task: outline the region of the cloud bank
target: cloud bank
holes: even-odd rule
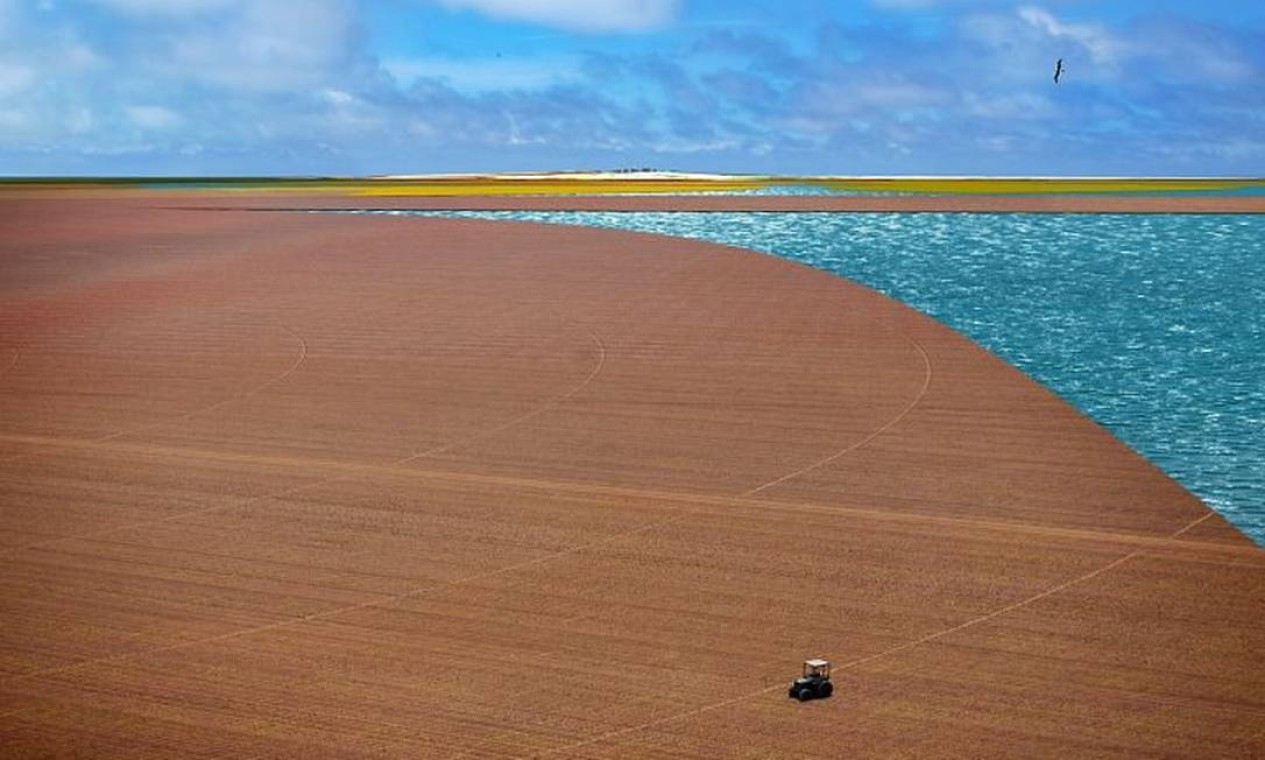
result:
[[[551,30],[574,29],[562,49],[452,54],[437,46],[380,54],[363,4],[350,0],[52,0],[37,4],[0,0],[0,173],[274,173],[331,174],[638,166],[737,171],[848,173],[1061,174],[1265,174],[1265,35],[1259,30],[1152,14],[1110,23],[1044,7],[947,3],[931,27],[907,7],[862,19],[822,18],[792,33],[752,24],[681,26],[682,7],[665,0],[444,0],[427,8]],[[1057,87],[1051,80],[1053,60],[1063,58],[1068,73]]]

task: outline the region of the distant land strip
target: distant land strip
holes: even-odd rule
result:
[[[763,212],[1050,213],[1073,214],[1118,213],[1265,214],[1265,197],[1155,196],[1021,196],[1017,195],[965,196],[741,196],[729,195],[683,196],[647,195],[643,196],[520,196],[365,198],[349,204],[350,199],[321,196],[287,199],[286,204],[257,197],[236,204],[220,204],[226,208],[254,207],[271,210],[386,210],[486,211],[507,210],[623,212]]]
[[[580,173],[347,178],[222,177],[94,178],[41,177],[0,179],[0,198],[43,196],[52,191],[61,199],[160,193],[162,198],[198,207],[306,209],[618,211],[856,212],[1195,213],[1265,213],[1265,178],[1058,178],[892,177],[888,178],[780,177],[649,172],[636,174]]]

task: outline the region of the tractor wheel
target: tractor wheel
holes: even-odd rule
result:
[[[820,685],[819,693],[822,698],[827,698],[831,696],[833,692],[833,684],[830,682],[826,682]]]
[[[806,686],[806,687],[801,688],[796,696],[799,701],[803,702],[807,701],[812,698],[812,689]]]

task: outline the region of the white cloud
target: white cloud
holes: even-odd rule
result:
[[[919,21],[860,27],[841,21],[835,34],[795,48],[780,29],[692,47],[676,33],[648,40],[650,53],[562,53],[507,44],[504,58],[431,53],[449,43],[420,31],[414,53],[397,48],[386,61],[375,58],[368,0],[50,0],[0,0],[0,155],[14,171],[189,170],[193,165],[217,171],[403,171],[428,168],[507,168],[517,162],[575,161],[577,156],[673,154],[688,162],[722,156],[809,156],[890,171],[947,155],[957,168],[1049,166],[1041,135],[1074,132],[1068,152],[1115,159],[1121,135],[1131,138],[1137,167],[1159,155],[1153,145],[1179,145],[1171,155],[1217,167],[1261,166],[1260,142],[1232,142],[1260,121],[1261,58],[1251,34],[1181,19],[1116,23],[1093,11],[1090,3],[1048,0],[869,0],[893,9],[934,8],[944,21],[929,34]],[[593,33],[641,31],[671,23],[682,0],[406,0],[470,11],[501,19]],[[1050,81],[1054,59],[1064,56],[1070,76],[1059,88]],[[72,163],[83,155],[118,156],[112,164]],[[899,153],[915,157],[908,164],[883,163]],[[1235,145],[1215,153],[1201,145]]]
[[[363,135],[379,133],[390,128],[391,120],[389,114],[353,93],[335,89],[326,89],[321,95],[327,107],[317,117],[330,135],[358,137]]]
[[[213,86],[246,93],[265,93],[310,89],[342,77],[353,67],[355,51],[354,8],[345,0],[307,0],[301,4],[287,0],[250,0],[237,12],[217,23],[174,32],[170,39],[170,59],[176,73]]]
[[[16,95],[21,93],[30,87],[36,80],[36,73],[33,68],[17,63],[0,61],[0,98]]]
[[[162,106],[146,105],[125,106],[124,112],[130,122],[139,128],[156,130],[167,129],[180,125],[183,121],[177,113],[170,109]]]
[[[564,29],[591,33],[610,32],[640,32],[662,27],[671,22],[675,15],[677,0],[438,0],[439,3],[450,8],[472,10],[502,20],[526,22]]]
[[[959,23],[959,31],[964,41],[976,45],[980,51],[969,64],[985,72],[992,84],[1009,83],[1013,86],[1049,85],[1056,59],[1064,58],[1067,79],[1078,83],[1116,81],[1120,78],[1124,66],[1135,54],[1133,44],[1100,24],[1067,22],[1040,8],[1029,6],[1004,13],[981,13],[965,15]]]
[[[92,110],[86,106],[80,105],[70,107],[63,117],[66,128],[71,134],[82,135],[90,133],[98,122]]]
[[[0,0],[0,112],[0,146],[11,151],[31,151],[55,145],[62,155],[127,153],[160,134],[167,152],[179,152],[187,145],[208,145],[221,152],[246,151],[268,139],[313,145],[330,134],[371,133],[382,128],[376,111],[365,103],[336,95],[371,92],[385,81],[364,45],[354,0],[94,0],[101,12],[82,15],[71,3],[56,3],[47,10],[3,13],[14,8],[11,0]]]
[[[1062,22],[1050,13],[1037,7],[1023,7],[1018,12],[1019,17],[1030,26],[1055,39],[1067,39],[1088,51],[1093,61],[1098,64],[1111,65],[1117,63],[1126,46],[1120,41],[1114,38],[1103,26],[1095,24],[1079,24]]]
[[[29,112],[24,110],[0,108],[0,136],[9,137],[28,134],[31,130],[30,117]]]

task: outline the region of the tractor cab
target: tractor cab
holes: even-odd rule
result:
[[[789,687],[788,695],[800,701],[806,701],[817,698],[826,698],[831,696],[833,692],[833,685],[830,679],[830,663],[823,659],[808,659],[803,664],[802,676],[794,680]]]
[[[830,681],[830,663],[822,659],[811,659],[805,661],[803,665],[803,679],[818,679]]]

